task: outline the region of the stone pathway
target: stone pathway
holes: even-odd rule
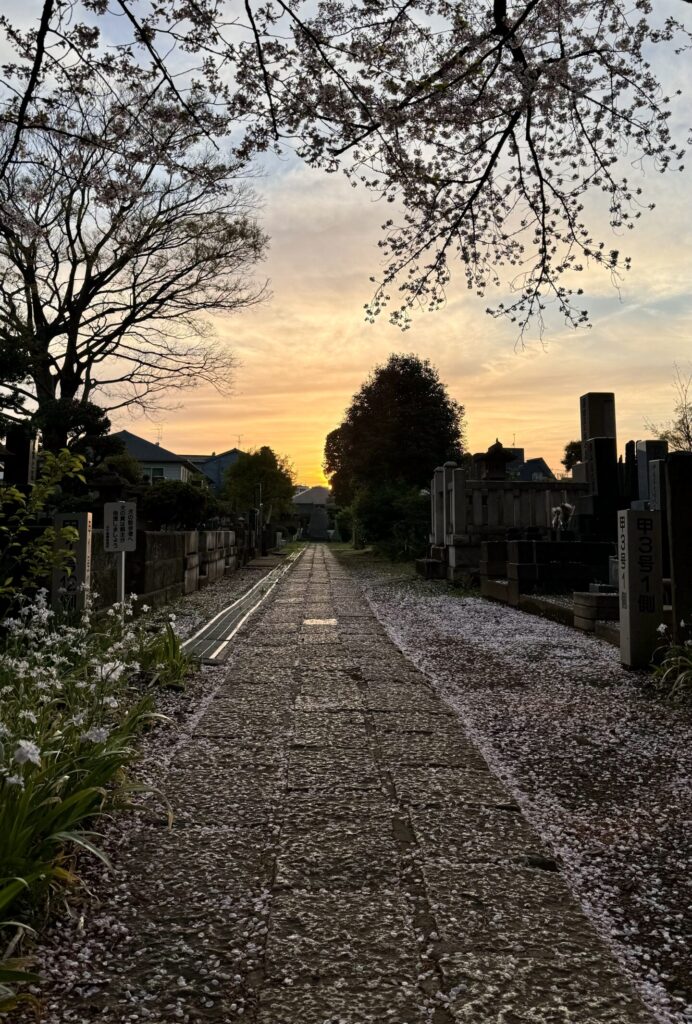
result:
[[[651,1018],[622,976],[563,882],[557,866],[466,735],[458,719],[384,633],[352,579],[325,546],[311,546],[238,638],[225,682],[196,723],[191,739],[178,749],[161,784],[175,808],[174,828],[140,821],[111,853],[117,867],[99,912],[85,926],[81,981],[69,987],[58,977],[48,993],[47,1019],[52,1022],[252,1022],[256,1024],[573,1024],[651,1024]]]

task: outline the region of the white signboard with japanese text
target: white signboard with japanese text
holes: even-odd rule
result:
[[[624,665],[634,668],[649,666],[656,646],[662,641],[659,631],[663,621],[661,511],[622,510],[618,512],[618,570],[620,605],[620,638],[621,660]]]
[[[109,502],[104,505],[104,550],[108,552],[129,551],[134,551],[136,547],[136,529],[137,525],[136,502]]]

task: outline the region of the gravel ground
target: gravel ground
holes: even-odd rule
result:
[[[642,694],[642,676],[621,669],[617,649],[598,639],[553,622],[401,574],[403,570],[360,557],[344,555],[376,615],[398,647],[429,677],[439,694],[457,711],[473,739],[561,863],[578,899],[660,1020],[673,1024],[692,1021],[692,962],[690,954],[690,911],[692,907],[690,827],[692,760],[692,715]]]

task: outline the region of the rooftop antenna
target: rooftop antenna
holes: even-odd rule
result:
[[[513,433],[513,447],[516,447],[516,433]]]
[[[161,424],[159,424],[156,429],[156,443],[159,447],[161,444],[163,432],[163,428]]]
[[[240,433],[236,435],[237,439],[237,444],[239,448],[242,441],[242,439],[245,435]]]

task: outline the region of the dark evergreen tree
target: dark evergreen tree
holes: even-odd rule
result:
[[[429,362],[413,354],[392,354],[385,364],[377,367],[354,397],[341,425],[328,435],[325,446],[325,467],[338,503],[349,503],[359,488],[386,485],[426,487],[436,466],[448,460],[461,458],[464,446],[464,408],[450,397],[436,370]]]

